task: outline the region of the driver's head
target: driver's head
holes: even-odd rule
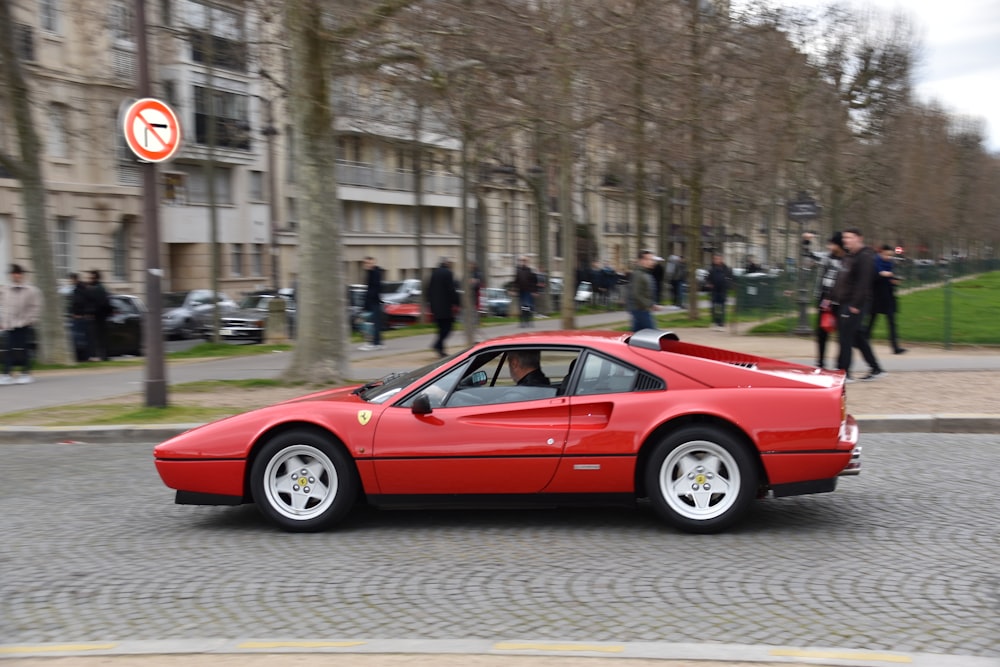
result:
[[[523,376],[540,367],[540,350],[514,350],[508,354],[508,366],[511,378],[516,382],[520,380]]]

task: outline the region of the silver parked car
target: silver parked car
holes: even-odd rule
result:
[[[218,292],[213,300],[211,289],[197,289],[188,291],[165,293],[163,297],[162,324],[164,335],[170,339],[177,338],[188,339],[200,334],[212,320],[215,303],[218,303],[220,314],[236,310],[237,304],[222,292]]]

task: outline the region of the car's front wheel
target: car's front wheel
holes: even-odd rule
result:
[[[285,530],[292,532],[313,532],[328,528],[343,518],[353,506],[359,486],[356,468],[346,453],[326,436],[306,430],[295,430],[277,436],[264,445],[258,454],[251,469],[251,490],[254,501],[264,516]]]
[[[746,446],[724,430],[710,426],[688,427],[669,435],[656,445],[645,471],[646,488],[651,504],[660,516],[674,526],[688,532],[699,533],[712,533],[724,530],[732,525],[746,513],[755,496],[757,484],[756,466]]]

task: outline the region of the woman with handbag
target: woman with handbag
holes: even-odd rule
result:
[[[824,254],[812,254],[819,263],[818,278],[815,290],[815,294],[817,301],[817,322],[816,326],[817,354],[816,366],[824,369],[827,344],[831,332],[836,329],[837,304],[832,301],[831,297],[837,276],[842,266],[842,259],[845,253],[841,234],[838,230],[831,236],[827,244],[828,252]]]

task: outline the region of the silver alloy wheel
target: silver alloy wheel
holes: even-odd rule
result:
[[[671,510],[681,517],[696,521],[709,520],[724,514],[738,501],[742,482],[738,464],[728,450],[716,442],[701,440],[692,440],[673,449],[663,461],[658,474],[660,494]]]
[[[300,444],[286,447],[270,459],[264,471],[263,487],[266,501],[278,514],[296,521],[306,521],[322,515],[336,499],[339,488],[339,478],[333,461],[321,450],[311,445]]]

